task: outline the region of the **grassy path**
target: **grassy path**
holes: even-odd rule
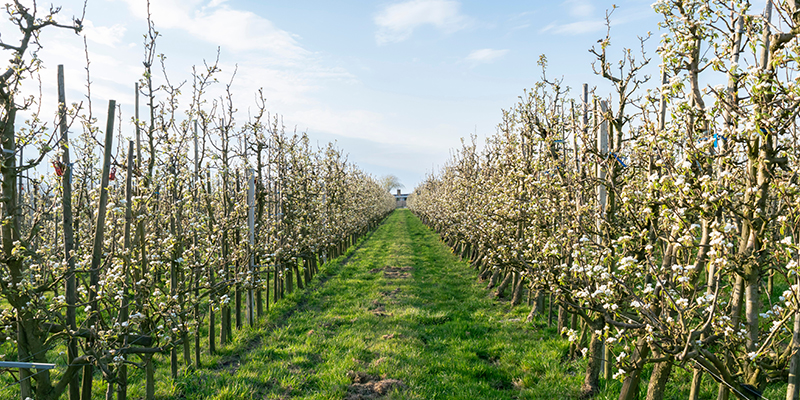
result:
[[[508,306],[490,299],[482,285],[475,283],[475,272],[455,258],[433,233],[407,210],[396,212],[343,262],[333,264],[314,290],[295,295],[283,304],[270,310],[269,321],[277,322],[244,333],[223,355],[204,361],[215,363],[217,367],[189,373],[167,391],[167,396],[191,399],[362,399],[371,391],[387,392],[386,399],[548,399],[575,398],[580,379],[579,366],[559,365],[567,346],[564,341],[547,339],[555,336],[554,329],[521,322],[527,311],[523,306],[509,312]],[[388,380],[369,383],[365,373]]]

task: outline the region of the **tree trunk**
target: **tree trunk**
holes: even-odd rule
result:
[[[276,263],[272,266],[273,272],[273,304],[277,303],[279,296],[279,288],[280,274],[279,270],[280,270],[279,264],[280,264],[279,260],[275,260],[274,263]]]
[[[534,318],[534,317],[536,314],[536,310],[535,306],[533,307],[531,307],[531,309],[529,313],[526,318],[526,322],[533,322]]]
[[[619,400],[635,400],[639,398],[639,389],[641,378],[641,374],[650,350],[646,340],[642,337],[640,337],[637,342],[632,355],[631,354],[632,369],[625,377],[620,393]]]
[[[535,299],[534,306],[537,314],[538,313],[542,313],[544,310],[544,299],[545,301],[544,293],[541,291],[536,291],[535,294]]]
[[[664,394],[667,382],[671,373],[673,364],[671,356],[668,356],[669,360],[657,363],[654,365],[648,386],[646,400],[661,400],[664,398]]]
[[[522,297],[522,289],[525,285],[525,278],[520,276],[517,280],[513,293],[511,301],[511,306],[513,307],[520,304]]]
[[[304,265],[304,276],[306,283],[310,282],[313,277],[313,272],[312,263],[310,258],[307,257],[303,259]]]
[[[587,324],[587,329],[592,329],[592,334],[587,353],[588,361],[585,374],[585,378],[581,390],[581,398],[587,398],[594,396],[600,389],[599,384],[599,380],[603,355],[603,338],[596,332],[602,332],[604,325],[604,319],[598,318]]]
[[[148,354],[144,356],[145,358],[145,371],[146,379],[145,394],[146,392],[145,399],[148,400],[155,400],[155,367],[153,361],[154,355]]]
[[[744,281],[743,276],[736,274],[733,286],[733,291],[730,302],[731,306],[730,313],[731,323],[733,327],[738,327],[740,322],[741,317]],[[730,389],[723,383],[719,383],[717,400],[728,400],[730,397]],[[725,365],[731,370],[735,362],[732,355],[726,351],[725,356]]]
[[[292,270],[291,265],[290,267],[285,269],[285,276],[286,292],[290,294],[294,291],[293,285],[293,281]]]
[[[792,355],[790,365],[786,400],[797,400],[800,396],[800,369],[800,311],[796,311],[793,330],[793,338],[791,344],[792,349],[791,352]]]
[[[107,386],[105,395],[105,399],[108,400],[114,400],[114,394],[115,392],[114,387],[114,383],[112,382],[107,382]]]
[[[239,262],[237,261],[234,268],[236,272],[235,273],[237,277],[234,291],[235,291],[234,297],[235,299],[234,309],[236,329],[241,329],[243,324],[242,315],[242,285],[238,277],[240,269],[239,266]]]
[[[607,381],[611,379],[612,374],[611,369],[612,371],[612,367],[611,356],[612,356],[611,347],[608,343],[604,342],[603,345],[604,350],[603,353],[603,378]]]
[[[559,304],[558,308],[557,329],[560,335],[564,336],[563,332],[568,323],[569,315],[565,307]]]
[[[256,312],[258,317],[262,317],[264,313],[264,307],[263,305],[264,299],[263,300],[264,295],[261,287],[262,285],[259,281],[258,287],[256,291]],[[256,276],[260,278],[260,271],[263,269],[260,267],[256,267]],[[256,264],[259,265],[261,264]]]
[[[294,261],[293,265],[296,277],[298,290],[302,290],[304,289],[304,285],[302,280],[303,276],[300,271],[299,268],[299,263]]]
[[[702,383],[703,376],[702,371],[698,369],[693,369],[693,375],[692,380],[690,385],[690,389],[689,400],[698,400],[699,398],[700,387]]]
[[[579,322],[577,314],[572,314],[572,328],[570,329],[576,330],[582,327],[581,331],[580,329],[581,335],[578,341],[579,342],[571,343],[570,348],[570,359],[575,360],[577,357],[577,352],[580,351],[580,346],[584,343],[587,334],[588,328],[585,327],[585,323],[581,319],[582,324],[577,323]]]
[[[222,278],[225,283],[224,289],[222,291],[222,296],[225,296],[228,301],[221,304],[221,311],[220,342],[222,346],[228,343],[231,336],[231,324],[229,298],[228,296],[230,292],[229,288],[231,280],[230,267],[228,259],[229,254],[228,245],[228,237],[227,228],[223,228],[221,249],[223,266],[223,274]]]
[[[502,298],[504,293],[506,289],[512,281],[516,273],[512,271],[509,271],[506,275],[505,277],[498,287],[497,291],[494,293],[495,297]]]
[[[479,281],[483,282],[484,281],[489,278],[493,271],[488,266],[479,262],[474,262],[475,266],[479,269]]]
[[[17,333],[18,357],[21,360],[30,360],[29,347],[25,338],[26,334],[25,335],[26,330],[22,320],[17,323],[18,332]],[[33,396],[33,391],[31,379],[32,375],[30,369],[21,368],[19,372],[21,399],[24,400]]]
[[[487,286],[487,289],[490,290],[494,288],[497,283],[497,281],[501,272],[501,269],[495,266],[495,267],[487,269],[491,271],[492,275]]]

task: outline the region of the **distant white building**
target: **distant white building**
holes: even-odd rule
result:
[[[397,191],[395,195],[394,195],[396,199],[396,208],[405,208],[407,199],[410,194],[402,194],[400,189],[397,189]]]

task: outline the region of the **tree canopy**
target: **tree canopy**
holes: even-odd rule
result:
[[[400,181],[399,178],[392,174],[388,174],[383,176],[379,179],[379,183],[386,191],[390,191],[394,189],[401,189],[405,187]]]

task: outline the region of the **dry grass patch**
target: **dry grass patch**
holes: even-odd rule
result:
[[[387,394],[394,389],[402,390],[407,387],[402,381],[395,379],[388,379],[384,377],[380,377],[362,372],[358,372],[350,370],[346,373],[347,377],[351,379],[352,384],[348,387],[346,400],[364,400],[377,399]]]

